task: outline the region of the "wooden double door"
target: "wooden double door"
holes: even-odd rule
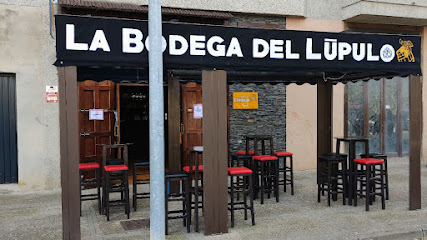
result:
[[[88,80],[79,83],[79,124],[80,138],[79,142],[80,146],[80,162],[98,162],[102,165],[102,148],[101,144],[109,144],[120,143],[120,90],[121,84],[116,84],[110,81],[97,82]],[[190,149],[194,146],[202,146],[202,118],[194,118],[194,104],[202,104],[202,88],[200,84],[192,83],[187,84],[182,84],[180,88],[181,94],[181,103],[173,103],[169,102],[169,104],[180,104],[181,113],[180,124],[180,142],[182,150]],[[104,120],[89,120],[89,109],[104,109]],[[182,160],[184,165],[188,165],[189,151],[183,151]],[[112,157],[116,153],[112,152],[108,152],[108,157]],[[146,85],[136,85],[133,87],[149,87]],[[167,104],[164,109],[167,110]]]

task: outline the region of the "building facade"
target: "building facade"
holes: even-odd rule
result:
[[[46,86],[58,86],[58,70],[53,64],[56,60],[54,14],[63,13],[86,15],[98,14],[109,17],[123,17],[144,19],[146,14],[140,5],[149,1],[132,0],[120,1],[105,0],[101,1],[64,0],[57,3],[40,0],[29,1],[21,0],[0,0],[0,47],[1,51],[0,64],[0,72],[15,80],[16,92],[15,100],[16,114],[17,183],[12,186],[23,190],[46,189],[55,189],[60,187],[59,107],[57,102],[46,102]],[[423,60],[422,72],[427,72],[427,2],[420,0],[377,0],[373,1],[355,0],[326,0],[240,1],[236,2],[223,0],[217,1],[162,1],[163,6],[171,9],[165,21],[183,21],[242,27],[332,32],[341,32],[345,31],[410,34],[421,35],[423,40],[422,52]],[[311,169],[316,167],[317,123],[317,87],[306,84],[299,86],[292,84],[286,86],[280,85],[247,85],[243,87],[232,84],[229,92],[238,90],[262,92],[264,88],[274,88],[273,91],[279,91],[273,100],[277,100],[277,129],[283,128],[283,132],[276,134],[286,138],[280,146],[294,153],[295,169]],[[343,136],[345,129],[345,98],[346,88],[344,84],[334,85],[333,126],[334,136]],[[234,112],[230,108],[230,129],[232,124],[242,126],[241,119],[252,120],[240,112]],[[184,10],[203,10],[202,14],[185,15]],[[113,2],[113,9],[96,5],[102,2]],[[230,133],[232,147],[239,148],[239,139],[234,139]],[[427,88],[424,83],[423,90],[424,99],[427,99]],[[427,152],[427,142],[423,141],[423,151]],[[424,128],[423,137],[427,138],[427,129]],[[216,13],[215,17],[209,16],[210,11]],[[422,119],[427,120],[427,110]],[[174,13],[178,9],[182,12]]]

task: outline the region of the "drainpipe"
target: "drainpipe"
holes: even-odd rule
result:
[[[149,55],[149,120],[150,178],[150,238],[156,240],[161,240],[165,239],[165,194],[164,173],[165,169],[164,164],[165,160],[164,131],[164,114],[163,81],[162,35],[161,0],[149,0],[148,22],[149,32],[149,44],[150,48]]]

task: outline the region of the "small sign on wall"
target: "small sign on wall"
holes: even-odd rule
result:
[[[46,102],[58,102],[58,86],[46,86]]]
[[[256,92],[233,92],[233,109],[258,109],[258,93]]]
[[[89,109],[89,120],[104,120],[104,110],[102,109]]]
[[[198,119],[203,118],[203,105],[201,104],[194,104],[193,107],[194,111],[193,112],[193,118]]]

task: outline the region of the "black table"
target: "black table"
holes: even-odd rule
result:
[[[356,157],[356,142],[360,142],[364,143],[364,153],[367,154],[369,153],[369,138],[361,137],[336,137],[337,142],[336,147],[336,153],[339,154],[340,152],[340,146],[341,142],[343,142],[348,143],[349,147],[348,154],[348,159],[349,181],[347,189],[348,189],[348,205],[352,205],[353,198],[353,194],[354,188],[353,190],[354,173],[353,175],[354,167],[354,162],[353,162]]]

